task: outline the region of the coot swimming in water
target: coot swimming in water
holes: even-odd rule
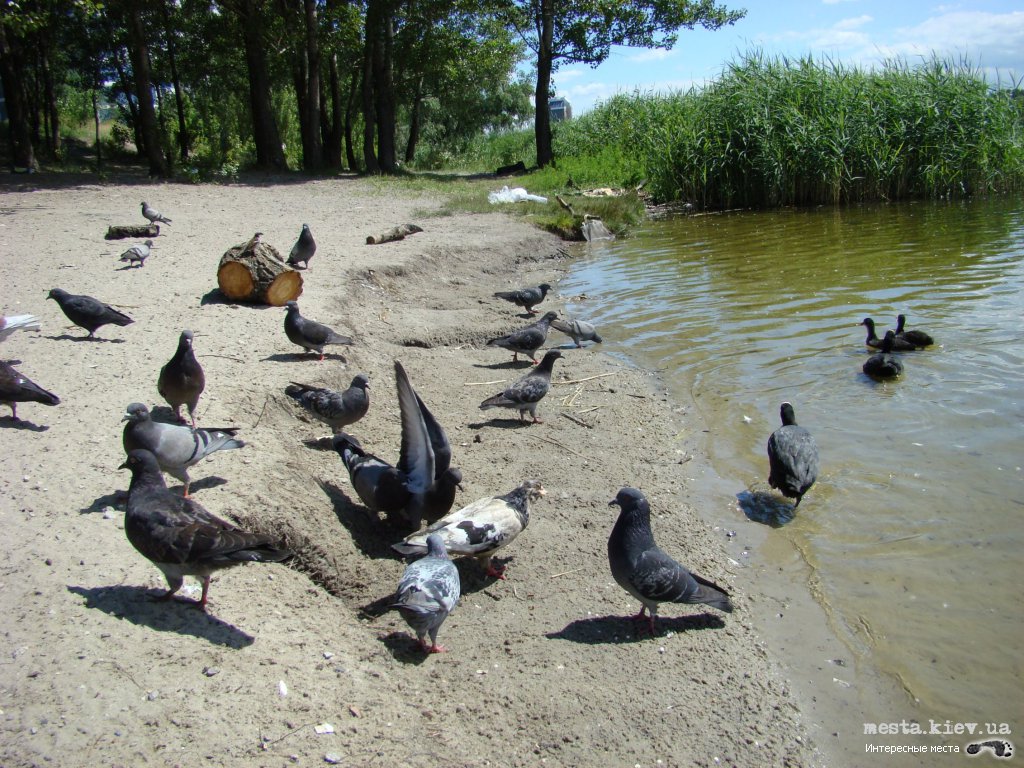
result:
[[[896,333],[889,329],[882,341],[882,351],[871,356],[863,365],[864,374],[878,378],[893,378],[899,376],[903,370],[903,364],[891,354]]]
[[[897,340],[902,339],[919,347],[929,346],[934,344],[934,339],[928,333],[918,330],[904,330],[906,319],[905,314],[899,314],[897,318],[897,327],[895,333]]]

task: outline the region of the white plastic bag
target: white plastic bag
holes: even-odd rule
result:
[[[514,203],[526,201],[546,203],[548,198],[542,196],[530,194],[525,188],[519,187],[510,189],[508,186],[504,186],[500,191],[493,191],[488,194],[488,201],[490,204],[505,203]]]

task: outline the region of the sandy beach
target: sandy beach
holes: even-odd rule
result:
[[[440,201],[425,194],[394,194],[376,180],[264,181],[218,186],[73,181],[9,176],[0,187],[0,312],[38,314],[40,332],[18,332],[0,344],[0,356],[62,399],[57,407],[21,403],[19,424],[0,411],[0,518],[5,536],[0,607],[5,615],[0,672],[0,764],[7,766],[314,766],[806,766],[823,764],[792,693],[752,619],[755,582],[728,561],[723,530],[713,530],[690,505],[686,465],[695,456],[684,404],[671,401],[656,376],[628,365],[607,345],[575,349],[567,337],[552,330],[547,346],[563,348],[538,424],[520,424],[514,414],[477,408],[530,365],[484,342],[531,321],[492,293],[547,281],[555,288],[539,309],[564,309],[557,282],[573,255],[559,239],[499,214],[435,215]],[[358,372],[369,376],[371,405],[366,417],[348,429],[369,452],[397,462],[400,434],[393,365],[401,360],[418,392],[447,431],[464,478],[457,507],[538,478],[546,488],[524,533],[500,553],[508,580],[487,579],[475,561],[459,561],[463,598],[440,632],[448,653],[425,655],[397,612],[382,612],[404,568],[391,531],[361,505],[338,455],[317,440],[328,432],[283,393],[292,380],[343,389]],[[208,381],[197,411],[199,426],[237,425],[246,448],[218,453],[191,470],[193,497],[213,513],[286,540],[297,554],[289,564],[250,564],[216,574],[206,615],[187,602],[152,602],[166,588],[162,573],[133,549],[122,530],[129,474],[122,469],[121,418],[129,402],[143,402],[166,420],[169,410],[156,391],[157,374],[188,327]],[[611,579],[605,545],[618,510],[607,503],[626,485],[640,488],[651,502],[657,543],[694,571],[730,590],[736,609],[730,616],[696,606],[663,606],[657,637],[638,637],[629,618],[640,606]],[[356,339],[319,360],[290,343],[283,332],[284,309],[226,303],[217,294],[216,268],[223,252],[258,232],[285,255],[306,222],[318,241],[299,302],[302,313]],[[132,326],[103,328],[87,342],[46,295],[55,287],[96,297],[133,317]],[[111,224],[142,224],[142,199],[169,215],[144,268],[128,268],[117,258],[134,241],[103,239]],[[424,230],[401,241],[367,246],[366,237],[408,222]],[[197,597],[197,583],[188,579],[184,593]]]

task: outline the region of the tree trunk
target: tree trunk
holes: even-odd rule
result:
[[[405,153],[405,161],[408,165],[413,162],[420,132],[422,105],[423,97],[422,93],[423,85],[423,78],[421,75],[417,80],[415,91],[410,109],[410,113],[409,135]]]
[[[173,172],[173,157],[170,149],[169,136],[166,121],[166,113],[163,102],[162,95],[162,89],[158,87],[155,89],[157,100],[157,111],[160,134],[160,140],[161,154],[164,158],[168,176]]]
[[[320,96],[320,65],[319,36],[316,0],[303,0],[305,31],[305,99],[300,103],[306,117],[301,122],[303,149],[303,166],[305,170],[315,172],[323,169],[323,149],[320,130],[321,101]]]
[[[554,0],[541,0],[541,13],[539,21],[540,26],[538,38],[539,44],[535,98],[535,134],[537,157],[537,167],[542,168],[554,163],[550,121],[549,100],[550,82],[553,62]]]
[[[141,132],[145,143],[150,175],[162,178],[169,174],[161,148],[157,115],[154,107],[149,66],[149,55],[140,10],[136,2],[130,1],[126,10],[126,19],[130,44],[129,51],[134,76],[139,112]]]
[[[113,57],[118,75],[120,86],[126,101],[137,152],[140,157],[145,155],[145,141],[141,129],[141,122],[136,104],[132,94],[132,89],[125,70],[122,58],[123,51],[119,46]],[[110,30],[111,36],[114,31]]]
[[[325,136],[325,162],[330,169],[341,170],[342,138],[343,125],[345,120],[345,110],[342,103],[339,68],[336,53],[332,53],[329,60],[329,81],[331,108],[329,126]],[[323,113],[326,117],[327,112],[323,109]],[[325,118],[325,123],[329,122]]]
[[[166,0],[161,0],[160,5],[163,17],[167,44],[168,61],[174,90],[178,125],[178,142],[180,161],[185,164],[188,160],[191,142],[186,122],[183,92],[176,64],[175,30],[172,24]]]
[[[350,171],[358,173],[360,169],[355,154],[354,148],[353,125],[353,116],[356,106],[356,98],[359,82],[359,73],[353,72],[350,79],[350,85],[345,112],[344,139],[345,143],[346,158]]]
[[[374,28],[376,21],[375,5],[371,1],[367,10],[365,25],[365,49],[364,53],[361,98],[363,117],[363,160],[366,172],[370,174],[380,174],[380,167],[377,160],[375,141],[375,130],[376,116],[374,92],[375,87],[373,61],[375,55],[374,50],[378,42],[378,36]]]
[[[14,169],[32,171],[38,170],[31,139],[31,129],[26,107],[23,97],[22,84],[25,80],[24,63],[19,51],[17,39],[5,29],[4,25],[0,22],[0,75],[6,100],[11,147],[11,158]]]
[[[264,27],[259,0],[242,0],[237,8],[236,13],[242,29],[249,84],[250,108],[258,167],[282,170],[286,168],[286,161],[270,96],[270,82],[261,31]]]
[[[398,168],[395,138],[396,130],[396,112],[394,92],[393,73],[394,26],[391,3],[387,0],[382,0],[379,4],[382,12],[379,29],[379,46],[375,48],[374,66],[375,100],[377,123],[377,159],[381,172],[394,173]]]
[[[97,86],[94,82],[91,92],[95,134],[96,172],[99,173],[102,171],[102,156],[100,134],[100,116],[98,107]]]

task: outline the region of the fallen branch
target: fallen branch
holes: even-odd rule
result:
[[[569,215],[576,216],[575,212],[570,204],[565,201],[560,195],[555,195],[556,199],[559,204],[571,214]]]
[[[576,451],[553,439],[538,435],[529,434],[528,436],[544,441],[557,446],[581,458],[589,460],[588,457]]]
[[[244,363],[245,361],[239,358],[231,356],[212,353],[205,353],[196,356],[199,357],[213,357],[227,359],[240,363]]]
[[[565,571],[551,575],[549,578],[552,579],[567,575],[584,570],[584,567],[581,567]]]
[[[593,428],[593,425],[586,422],[570,414],[565,412],[561,412],[560,415],[566,418],[575,423],[587,428]]]
[[[508,380],[502,379],[498,380],[483,382],[467,382],[463,385],[468,386],[488,386],[503,383]]]
[[[256,422],[251,429],[257,428],[263,416],[270,398],[269,399],[269,395],[265,400],[263,407],[259,416]]]
[[[609,372],[588,377],[576,380],[551,382],[554,384],[559,385],[572,385],[581,383],[605,377],[618,375],[618,372]]]
[[[393,228],[379,235],[366,236],[366,244],[379,244],[403,239],[408,235],[414,234],[423,231],[422,228],[414,224],[405,224]]]
[[[151,238],[159,236],[159,226],[153,224],[149,225],[110,225],[105,236],[106,240],[129,238]]]

